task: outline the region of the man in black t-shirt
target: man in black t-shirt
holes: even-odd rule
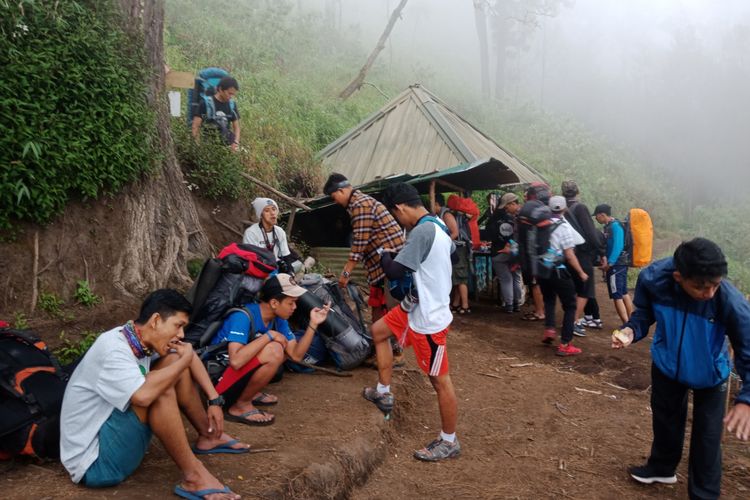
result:
[[[238,149],[240,142],[240,115],[234,100],[239,88],[237,81],[231,77],[227,76],[222,78],[217,85],[215,93],[211,96],[206,96],[199,101],[199,112],[192,120],[192,134],[196,141],[200,140],[201,125],[205,122],[211,125],[211,129],[216,131],[220,134],[222,141],[231,147],[234,152]]]

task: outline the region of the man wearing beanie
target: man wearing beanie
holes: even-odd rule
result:
[[[425,209],[417,191],[413,186],[403,183],[388,186],[383,197],[383,203],[409,233],[404,248],[394,258],[392,252],[383,252],[382,264],[388,279],[402,279],[410,272],[412,276],[413,285],[401,305],[393,308],[382,318],[372,325],[371,330],[377,356],[378,385],[363,389],[363,397],[372,402],[386,414],[393,409],[394,397],[390,390],[393,358],[389,341],[392,336],[398,338],[400,345],[412,345],[419,366],[429,378],[436,392],[441,420],[441,431],[438,437],[425,447],[414,452],[414,458],[425,461],[437,461],[458,456],[461,450],[456,434],[457,412],[457,399],[448,370],[447,335],[453,317],[449,307],[451,253],[455,248],[446,226]]]
[[[630,320],[612,334],[612,348],[624,348],[646,337],[651,326],[656,323],[651,349],[652,361],[651,408],[652,412],[653,438],[650,455],[645,466],[631,467],[628,471],[634,480],[646,484],[659,483],[672,484],[677,482],[676,469],[681,459],[688,408],[688,391],[693,391],[693,410],[688,469],[688,492],[691,499],[715,499],[720,497],[722,423],[740,439],[747,440],[750,435],[750,384],[747,377],[750,366],[750,305],[736,288],[723,279],[727,273],[727,262],[719,246],[705,238],[697,238],[680,244],[672,257],[657,261],[642,270],[638,278],[634,302],[636,308]],[[726,344],[727,336],[734,349],[734,365],[743,383],[732,407],[724,419],[727,383],[732,368]]]
[[[277,204],[273,199],[257,197],[252,203],[254,211],[259,222],[248,227],[244,233],[243,238],[243,243],[250,244],[272,251],[277,261],[282,261],[281,267],[282,271],[294,273],[293,264],[296,259],[293,257],[289,248],[285,231],[281,227],[276,225],[278,218],[279,208]]]
[[[594,215],[597,221],[604,226],[604,233],[606,241],[606,254],[602,261],[602,269],[604,270],[609,296],[613,300],[616,311],[622,322],[627,322],[633,310],[633,304],[627,290],[628,254],[625,248],[625,231],[622,223],[611,215],[611,207],[606,204],[599,204],[594,211]]]

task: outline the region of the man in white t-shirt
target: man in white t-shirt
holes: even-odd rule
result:
[[[206,371],[190,344],[181,342],[184,327],[188,322],[191,305],[181,294],[169,288],[152,292],[144,301],[137,319],[100,335],[76,368],[66,388],[61,411],[61,460],[74,482],[93,488],[112,486],[124,481],[139,466],[148,447],[152,433],[159,438],[167,452],[183,473],[182,483],[174,488],[174,493],[185,498],[199,497],[214,500],[224,500],[240,498],[208,471],[195,455],[214,453],[248,453],[249,447],[223,432],[222,399],[214,388]],[[181,417],[181,410],[196,429],[199,437],[191,450]],[[207,411],[203,406],[196,388],[196,383],[209,398]]]
[[[428,376],[437,394],[442,427],[439,437],[422,449],[414,452],[415,458],[427,461],[437,461],[458,456],[461,449],[456,436],[457,402],[453,385],[449,375],[446,342],[448,331],[453,318],[449,306],[449,297],[451,289],[451,254],[455,247],[444,224],[425,210],[417,190],[412,186],[402,182],[388,187],[384,193],[383,203],[401,225],[409,231],[404,248],[394,257],[389,251],[381,251],[381,265],[389,280],[404,280],[410,273],[414,283],[401,305],[393,308],[371,326],[371,331],[376,350],[379,380],[376,387],[366,387],[362,395],[387,414],[392,410],[394,398],[390,390],[393,356],[389,340],[392,335],[397,337],[401,345],[412,345],[419,365]]]
[[[273,199],[260,197],[253,200],[252,205],[259,222],[248,227],[244,233],[243,243],[250,244],[272,251],[277,261],[281,261],[281,271],[292,274],[298,270],[301,265],[298,260],[293,257],[289,248],[285,231],[277,224],[279,209],[277,204]]]
[[[575,284],[572,277],[574,271],[583,283],[590,278],[583,270],[575,254],[575,247],[584,242],[583,237],[562,217],[567,207],[565,198],[561,196],[551,196],[548,205],[552,212],[553,225],[549,237],[549,247],[559,258],[549,278],[538,278],[543,298],[545,313],[545,327],[542,342],[548,344],[553,343],[556,337],[555,318],[556,298],[559,297],[563,311],[563,321],[561,331],[561,341],[555,353],[559,356],[570,356],[580,354],[582,350],[571,344],[574,328],[577,303]]]

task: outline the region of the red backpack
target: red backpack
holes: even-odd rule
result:
[[[230,261],[244,267],[244,274],[258,278],[265,279],[271,273],[277,269],[276,260],[273,252],[263,248],[249,244],[243,244],[233,243],[222,249],[217,258],[226,262]],[[239,260],[240,258],[244,263]]]

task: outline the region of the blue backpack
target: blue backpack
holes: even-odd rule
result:
[[[188,128],[192,125],[193,117],[198,116],[201,100],[206,103],[206,121],[210,121],[214,120],[216,112],[212,96],[215,94],[216,87],[222,78],[230,75],[227,71],[221,68],[215,67],[209,67],[199,71],[195,80],[195,84],[193,89],[188,89],[186,117]],[[232,112],[236,113],[236,104],[234,100],[230,100],[230,107]]]
[[[389,281],[389,292],[394,299],[401,301],[408,295],[412,294],[413,290],[413,276],[411,272],[407,272],[402,278]],[[417,226],[429,221],[434,223],[450,236],[450,231],[446,225],[438,218],[432,215],[423,216],[418,222]]]

